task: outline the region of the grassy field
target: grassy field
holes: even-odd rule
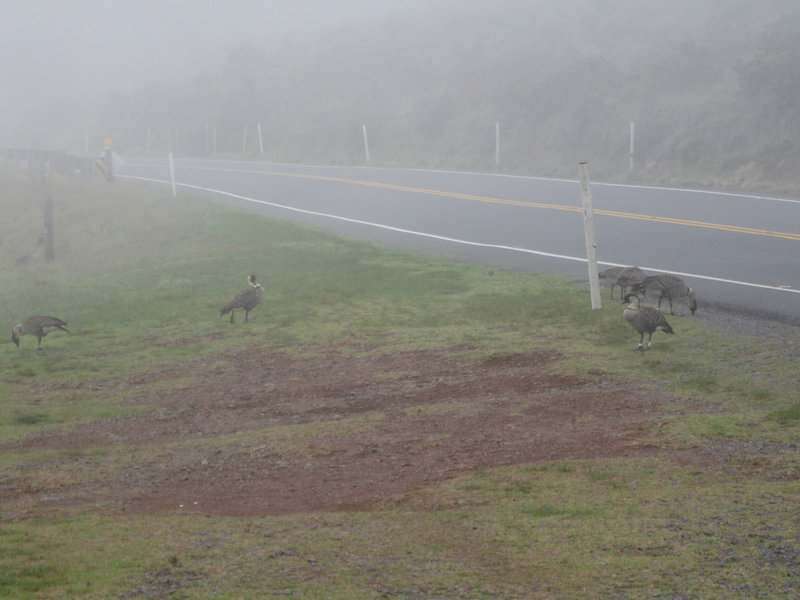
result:
[[[0,318],[8,329],[31,314],[52,314],[68,321],[73,334],[52,333],[38,352],[33,337],[0,346],[0,598],[464,598],[671,598],[788,598],[800,596],[800,368],[797,337],[777,341],[730,335],[685,316],[672,317],[675,336],[657,335],[651,352],[634,352],[638,336],[622,319],[619,301],[592,312],[585,287],[543,275],[500,272],[391,251],[286,223],[246,215],[188,195],[173,200],[163,187],[54,179],[56,259],[43,258],[40,198],[19,172],[0,172],[0,208]],[[80,448],[63,442],[71,431],[129,422],[144,414],[175,415],[160,401],[184,390],[201,391],[232,373],[228,357],[245,352],[306,364],[331,357],[366,362],[425,352],[472,364],[539,352],[558,357],[547,373],[567,379],[574,376],[603,393],[629,388],[642,397],[672,398],[637,443],[641,451],[632,456],[557,458],[471,469],[355,510],[304,510],[234,516],[221,511],[141,510],[100,499],[106,482],[145,467],[155,472],[190,457],[193,465],[212,452],[258,455],[267,443],[275,453],[325,452],[323,439],[374,432],[392,407],[361,414],[202,436],[165,436],[152,444],[121,443],[99,436]],[[264,299],[247,324],[230,325],[217,311],[245,282],[251,272],[265,285]],[[456,398],[427,407],[431,413],[476,410],[475,406]],[[403,379],[406,373],[398,368],[371,375],[378,383]],[[70,502],[50,502],[52,488]],[[699,410],[672,409],[690,400]]]

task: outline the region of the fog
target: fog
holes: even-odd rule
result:
[[[189,79],[221,62],[227,49],[240,44],[251,44],[268,50],[286,41],[312,40],[323,31],[351,24],[364,23],[384,16],[396,2],[385,0],[190,0],[80,0],[73,2],[58,0],[4,0],[0,14],[0,36],[4,57],[0,64],[0,146],[47,144],[49,137],[59,137],[53,128],[78,127],[91,118],[99,100],[113,92],[130,91],[149,81]]]
[[[89,0],[77,2],[11,0],[4,3],[0,29],[5,59],[0,64],[0,147],[32,147],[93,153],[110,137],[119,153],[258,158],[275,161],[354,165],[363,162],[362,125],[368,125],[373,164],[572,176],[577,161],[590,160],[597,176],[653,183],[695,182],[710,185],[798,188],[800,112],[796,99],[800,93],[800,5],[794,0],[476,0],[246,0],[223,2],[208,0]],[[628,169],[629,123],[636,122],[637,170]],[[503,135],[503,164],[493,163],[496,124]],[[265,135],[263,150],[253,144],[256,123]]]

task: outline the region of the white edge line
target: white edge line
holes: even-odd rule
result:
[[[299,208],[244,196],[233,193],[195,185],[176,182],[176,186],[222,195],[275,208],[357,224],[425,238],[471,246],[517,252],[531,254],[545,257],[587,263],[586,258],[563,255],[513,246],[477,242],[400,228],[388,225]],[[703,275],[674,271],[651,267],[639,266],[643,269],[667,274],[767,290],[800,294],[800,289],[795,289],[740,281]],[[128,175],[118,175],[118,177],[165,184],[171,184],[171,181]],[[598,264],[611,267],[628,265],[599,261]]]

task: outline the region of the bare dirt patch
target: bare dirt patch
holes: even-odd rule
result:
[[[661,451],[640,441],[669,412],[699,410],[692,402],[649,388],[617,384],[597,373],[583,377],[556,373],[557,355],[546,353],[523,354],[477,361],[447,352],[412,352],[388,355],[355,355],[336,348],[324,356],[301,358],[249,349],[205,359],[182,371],[169,370],[119,384],[157,390],[156,381],[202,374],[200,382],[150,394],[148,411],[134,416],[99,420],[69,429],[29,436],[13,447],[70,450],[59,455],[65,473],[84,472],[80,481],[53,481],[33,486],[17,481],[0,486],[0,500],[27,498],[32,511],[104,505],[118,510],[151,512],[178,511],[225,515],[259,515],[321,510],[359,510],[393,503],[411,491],[484,468],[537,461],[597,457],[621,457],[656,454]],[[104,459],[104,449],[118,457],[129,449],[132,460],[118,467]],[[47,461],[28,468],[47,468]]]

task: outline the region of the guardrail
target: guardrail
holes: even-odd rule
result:
[[[43,225],[41,238],[45,244],[45,258],[52,261],[55,257],[54,234],[54,205],[50,182],[53,176],[76,177],[91,179],[95,173],[104,177],[108,181],[113,180],[113,158],[110,148],[100,157],[79,156],[60,151],[33,149],[0,148],[0,166],[9,166],[27,170],[28,180],[34,195],[40,197],[43,214]]]
[[[60,151],[34,149],[0,148],[0,164],[4,166],[11,165],[23,168],[27,168],[32,180],[41,178],[45,174],[56,174],[64,176],[79,176],[89,178],[96,172],[105,176],[107,172],[98,167],[98,163],[103,163],[106,158],[79,156]]]

